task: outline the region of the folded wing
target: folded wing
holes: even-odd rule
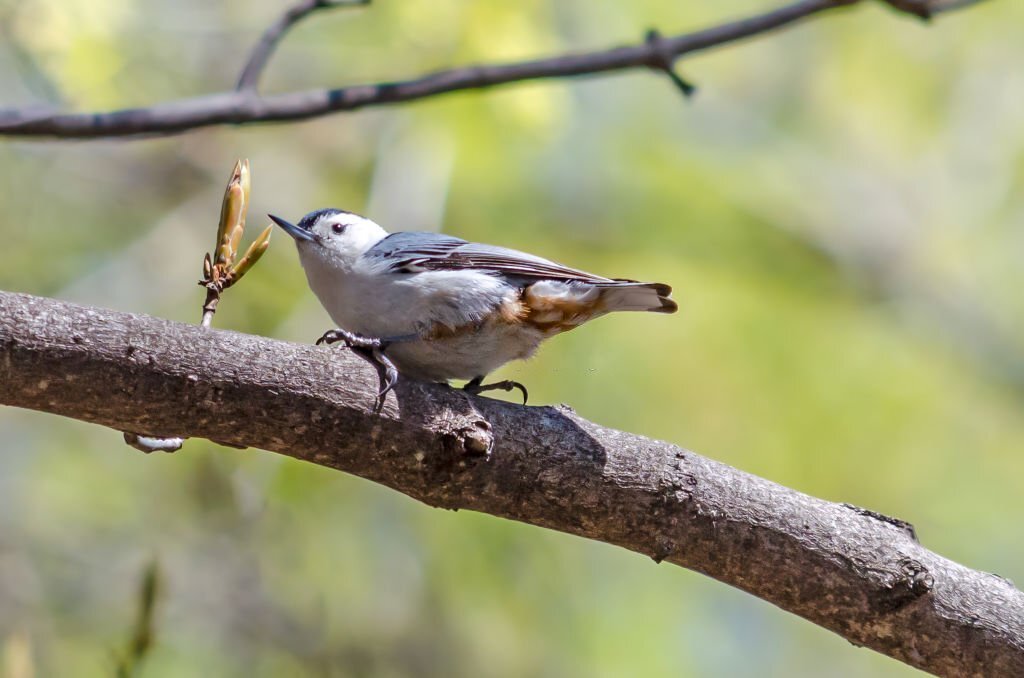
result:
[[[600,287],[636,283],[632,280],[607,278],[559,264],[537,256],[506,248],[470,242],[454,237],[434,233],[404,232],[389,235],[368,251],[365,256],[387,264],[390,271],[412,273],[426,271],[459,270],[474,270],[523,279],[527,283],[545,280],[586,283]],[[669,286],[651,282],[661,296],[667,296],[672,292]]]

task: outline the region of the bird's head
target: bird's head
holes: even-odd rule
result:
[[[317,260],[330,265],[347,267],[366,251],[387,235],[386,231],[371,220],[353,213],[333,208],[327,208],[311,212],[303,217],[295,224],[274,215],[268,215],[273,221],[290,235],[295,241],[304,265],[310,259]]]

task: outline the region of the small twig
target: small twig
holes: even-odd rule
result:
[[[142,666],[154,643],[154,622],[156,606],[160,593],[160,574],[157,562],[154,560],[146,567],[140,587],[137,613],[131,636],[125,649],[117,662],[115,674],[118,678],[130,678],[140,675]]]
[[[261,257],[269,245],[272,227],[268,226],[254,241],[241,257],[238,252],[244,230],[250,191],[250,177],[248,160],[239,160],[235,166],[225,190],[213,254],[207,253],[203,259],[203,278],[197,283],[206,289],[206,296],[202,309],[201,327],[211,328],[213,318],[224,290],[237,283]],[[123,432],[125,443],[148,454],[157,451],[174,452],[181,448],[186,438],[177,437],[165,438],[128,432]]]
[[[371,0],[304,0],[286,10],[277,21],[265,30],[246,63],[235,87],[236,91],[256,92],[259,79],[278,43],[287,31],[304,18],[322,9],[346,6],[369,5]]]
[[[683,79],[676,71],[674,63],[676,57],[666,48],[663,38],[656,29],[651,29],[646,33],[645,43],[653,48],[653,58],[650,64],[651,68],[665,73],[687,99],[696,92],[696,87],[691,83]]]
[[[269,245],[272,226],[268,226],[240,257],[238,250],[244,230],[250,191],[250,174],[248,160],[239,160],[234,168],[226,189],[213,253],[205,255],[203,261],[203,277],[198,283],[208,291],[202,309],[202,327],[210,327],[223,291],[237,283],[260,258]]]
[[[661,53],[677,59],[683,55],[725,45],[791,25],[813,15],[856,4],[861,0],[801,0],[770,11],[699,31],[660,39],[658,51],[646,43],[506,64],[468,66],[435,73],[410,80],[295,92],[258,98],[250,91],[222,93],[183,101],[167,102],[149,107],[101,113],[58,114],[40,112],[38,108],[0,110],[0,136],[75,138],[81,139],[144,135],[170,135],[201,127],[225,124],[237,125],[303,120],[340,112],[417,100],[457,91],[487,88],[520,81],[571,77],[646,67]],[[885,0],[894,8],[912,13],[921,0]],[[944,10],[966,5],[964,0],[948,0],[935,4]]]
[[[220,291],[214,287],[207,287],[207,295],[206,300],[202,308],[202,319],[200,323],[202,327],[211,327],[213,317],[220,299]]]

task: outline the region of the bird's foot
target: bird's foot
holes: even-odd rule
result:
[[[399,378],[397,368],[384,352],[391,342],[385,339],[366,337],[341,329],[334,329],[326,332],[316,341],[316,345],[326,344],[343,343],[355,353],[362,357],[373,365],[378,374],[380,388],[376,398],[373,412],[379,414],[382,410],[388,393],[393,389]]]
[[[338,328],[326,331],[316,342],[316,345],[340,343],[344,343],[348,348],[377,348],[381,349],[386,348],[387,341],[377,338],[367,337]]]
[[[463,390],[475,395],[479,394],[486,391],[497,390],[501,390],[509,392],[515,389],[519,389],[523,395],[523,405],[526,405],[528,400],[528,392],[524,385],[519,382],[511,380],[505,380],[488,384],[482,384],[483,377],[477,377],[464,385]]]

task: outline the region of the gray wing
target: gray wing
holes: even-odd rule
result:
[[[487,273],[531,280],[579,281],[598,285],[611,283],[635,281],[614,280],[564,266],[537,256],[502,247],[473,243],[457,238],[440,234],[421,232],[403,232],[389,235],[365,253],[366,257],[388,262],[388,270],[396,272],[409,272],[456,270],[477,270]]]

